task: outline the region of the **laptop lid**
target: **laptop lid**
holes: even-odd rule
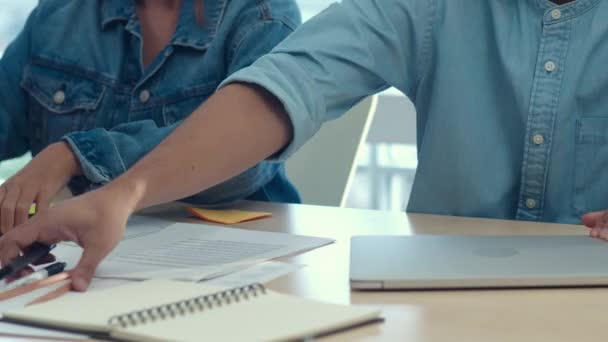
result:
[[[454,288],[530,287],[573,286],[589,286],[608,285],[608,242],[584,236],[452,236],[419,235],[415,236],[361,236],[351,238],[350,281],[352,289],[431,289]]]

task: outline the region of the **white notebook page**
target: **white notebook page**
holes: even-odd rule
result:
[[[118,332],[114,332],[113,336],[124,337],[136,341],[173,341],[196,342],[204,340],[229,342],[234,341],[280,341],[309,338],[321,334],[330,332],[372,320],[379,316],[379,311],[365,308],[322,303],[285,295],[267,290],[266,294],[233,303],[186,315],[128,328]]]
[[[219,291],[219,288],[183,282],[156,280],[157,281],[137,282],[102,290],[82,293],[73,293],[48,302],[30,306],[4,313],[5,317],[11,318],[24,319],[30,322],[40,323],[99,332],[109,332],[108,320],[115,315],[148,308],[152,306],[166,304],[186,298],[194,297]]]

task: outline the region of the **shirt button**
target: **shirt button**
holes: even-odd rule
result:
[[[148,90],[144,90],[140,92],[139,97],[139,101],[142,103],[146,103],[150,99],[151,95],[149,91]]]
[[[541,134],[537,134],[533,136],[532,140],[534,144],[538,145],[542,145],[544,142],[544,138]]]
[[[537,206],[537,201],[533,199],[530,198],[526,200],[526,207],[529,209],[535,209]]]
[[[557,66],[553,61],[547,61],[544,66],[545,70],[550,73],[556,70]]]
[[[53,96],[53,102],[58,105],[60,105],[64,103],[66,98],[65,92],[60,90],[61,91],[57,91]]]
[[[561,18],[562,14],[561,10],[557,9],[555,9],[551,11],[551,17],[555,20],[557,20]]]

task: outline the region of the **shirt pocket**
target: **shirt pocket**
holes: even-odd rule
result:
[[[574,192],[574,207],[578,215],[582,215],[588,212],[608,209],[608,118],[599,117],[579,118],[576,125],[576,138],[574,168],[574,172],[575,178],[574,183],[575,187]]]
[[[215,82],[210,82],[197,86],[181,90],[178,92],[165,97],[165,103],[162,112],[162,119],[165,125],[170,125],[185,119],[191,114],[205,101],[213,94],[219,85],[219,81]]]
[[[30,129],[33,133],[32,150],[35,154],[49,144],[59,141],[65,135],[71,132],[89,130],[96,126],[95,113],[98,109],[105,93],[105,86],[100,82],[64,70],[31,64],[25,70],[21,85],[28,94],[28,109]]]

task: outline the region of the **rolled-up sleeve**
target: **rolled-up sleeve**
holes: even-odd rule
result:
[[[118,177],[156,146],[177,127],[179,123],[159,128],[153,120],[143,120],[122,124],[110,130],[99,128],[87,131],[80,131],[69,133],[63,138],[70,146],[80,164],[84,176],[93,184],[102,185]]]
[[[341,3],[333,5],[306,23],[269,54],[259,60],[250,67],[237,72],[222,83],[220,87],[236,82],[256,84],[270,92],[282,103],[292,123],[294,134],[291,142],[276,159],[286,159],[316,133],[324,122],[337,118],[366,96],[394,86],[410,96],[414,95],[416,87],[426,68],[430,23],[429,17],[434,0],[346,0]]]

